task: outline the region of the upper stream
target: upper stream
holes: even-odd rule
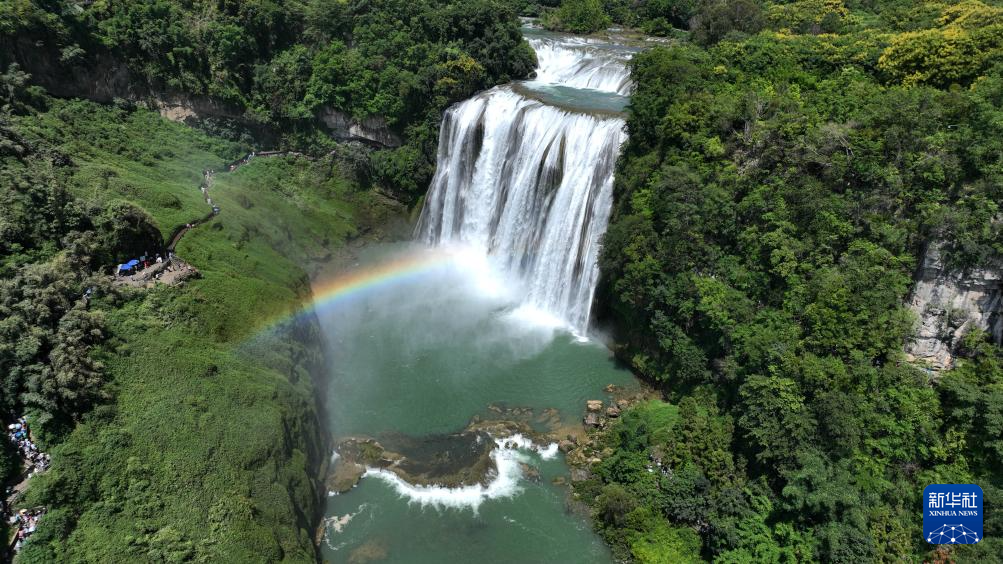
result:
[[[604,387],[637,388],[630,373],[616,366],[605,348],[588,337],[591,305],[598,273],[596,261],[612,202],[613,171],[625,133],[622,113],[632,88],[625,65],[633,50],[608,43],[526,29],[526,35],[539,57],[537,78],[490,89],[449,109],[443,119],[436,173],[416,229],[416,243],[367,249],[353,268],[392,273],[393,281],[320,317],[332,355],[327,407],[336,443],[349,437],[376,441],[388,451],[405,455],[400,467],[425,476],[451,476],[481,460],[490,461],[481,479],[443,487],[433,478],[418,486],[373,462],[354,489],[329,497],[322,555],[333,562],[610,562],[610,552],[593,532],[587,517],[568,503],[568,469],[551,438],[579,431],[585,399],[608,399]],[[463,430],[486,421],[521,426],[519,434]]]

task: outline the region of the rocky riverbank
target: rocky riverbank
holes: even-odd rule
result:
[[[570,436],[559,443],[559,448],[565,455],[566,461],[570,468],[570,476],[572,483],[588,480],[592,475],[592,468],[612,453],[603,451],[601,447],[603,435],[612,427],[612,423],[626,411],[638,403],[659,397],[659,393],[647,387],[630,391],[610,384],[605,390],[608,395],[606,400],[595,399],[586,402],[581,428],[581,433],[577,436]]]
[[[582,481],[591,477],[591,467],[600,462],[605,454],[598,447],[602,435],[621,414],[635,404],[652,398],[657,394],[650,389],[628,390],[611,384],[606,387],[607,399],[588,400],[581,423],[570,425],[563,422],[557,409],[536,410],[524,407],[508,407],[492,404],[488,406],[489,416],[474,416],[464,430],[454,434],[417,438],[400,435],[389,435],[378,439],[371,437],[348,437],[338,441],[325,482],[330,494],[345,493],[354,487],[368,472],[376,470],[389,471],[412,486],[456,488],[477,485],[486,486],[498,473],[491,456],[496,449],[534,448],[541,452],[554,448],[563,453],[570,468],[570,482]],[[523,476],[533,479],[534,470],[523,464]],[[553,481],[558,484],[568,483],[566,477],[558,477]]]
[[[391,472],[405,482],[414,486],[455,488],[478,485],[487,486],[498,473],[490,455],[497,449],[510,449],[523,448],[529,445],[555,445],[558,439],[554,434],[537,432],[528,423],[512,420],[487,420],[476,418],[460,433],[417,438],[400,435],[389,436],[380,440],[369,437],[351,437],[339,441],[335,450],[335,461],[325,481],[330,492],[343,493],[351,489],[369,470],[383,470]]]

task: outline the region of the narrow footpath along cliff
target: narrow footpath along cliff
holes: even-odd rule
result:
[[[37,395],[18,394],[40,448],[53,456],[50,469],[32,478],[17,508],[45,508],[45,513],[18,555],[19,562],[98,561],[316,561],[313,531],[320,518],[324,489],[319,479],[330,452],[318,400],[327,366],[316,320],[312,315],[290,316],[312,302],[309,274],[347,241],[395,212],[372,191],[360,191],[337,158],[313,159],[302,157],[257,158],[229,173],[218,172],[249,149],[162,119],[153,111],[102,106],[91,102],[45,99],[46,110],[15,117],[0,132],[10,143],[0,162],[18,186],[31,181],[28,197],[48,198],[60,223],[46,224],[48,210],[19,205],[0,208],[13,225],[46,225],[38,243],[25,238],[16,241],[25,254],[4,255],[0,265],[13,284],[0,286],[2,314],[15,328],[24,312],[44,311],[56,320],[56,339],[83,316],[93,324],[82,352],[96,390],[91,404],[76,407],[76,417],[39,406]],[[111,270],[126,259],[159,251],[182,224],[203,218],[178,241],[174,253],[200,273],[180,284],[113,284]],[[0,352],[29,345],[30,332],[0,332]],[[19,391],[31,385],[14,372],[2,375],[4,388]],[[200,190],[205,168],[216,169],[209,195]],[[47,241],[50,231],[65,241],[81,241],[63,249]],[[57,229],[85,230],[74,239],[63,237]]]

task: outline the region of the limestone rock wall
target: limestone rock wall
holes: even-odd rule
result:
[[[59,62],[59,53],[48,44],[41,44],[26,37],[0,39],[0,46],[7,50],[6,57],[0,55],[0,61],[7,57],[19,63],[31,76],[31,82],[44,88],[54,96],[68,98],[79,97],[107,104],[117,99],[128,100],[157,111],[167,119],[182,122],[211,118],[233,120],[252,130],[259,139],[269,139],[275,136],[268,126],[256,122],[245,114],[243,109],[205,95],[196,95],[153,89],[140,77],[131,72],[126,63],[109,54],[95,54],[88,64],[69,65]],[[377,115],[360,120],[330,108],[323,108],[317,117],[330,131],[332,138],[341,141],[361,141],[380,148],[393,148],[403,145],[400,136],[389,127],[385,119]]]
[[[925,363],[934,370],[944,370],[953,366],[955,351],[962,337],[974,327],[988,332],[997,344],[1003,343],[1003,263],[992,264],[985,267],[964,272],[949,271],[943,263],[940,243],[931,243],[924,256],[910,300],[909,306],[919,319],[917,335],[906,345],[906,351],[908,359]]]
[[[391,130],[384,119],[377,116],[366,118],[362,120],[357,120],[342,112],[325,107],[320,113],[319,117],[332,133],[336,139],[343,140],[364,141],[384,147],[399,147],[402,143],[400,137]]]

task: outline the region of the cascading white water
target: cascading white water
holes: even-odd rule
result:
[[[600,239],[606,228],[612,204],[613,172],[621,144],[627,139],[622,118],[567,111],[518,94],[509,86],[501,86],[482,93],[449,109],[444,117],[440,134],[436,172],[417,227],[417,238],[432,245],[462,244],[489,255],[491,262],[521,284],[521,294],[526,304],[564,320],[575,332],[586,333],[598,273],[597,262]],[[550,40],[533,40],[541,64],[535,83],[605,91],[612,95],[630,90],[629,78],[621,56],[602,57],[600,51]]]
[[[389,559],[431,562],[610,562],[613,556],[582,520],[567,511],[562,497],[550,495],[526,478],[535,467],[546,482],[562,472],[559,431],[579,416],[582,398],[594,397],[611,383],[631,394],[640,389],[629,373],[612,365],[602,347],[573,345],[564,333],[555,338],[555,325],[585,337],[596,279],[599,244],[610,213],[615,162],[626,135],[621,114],[629,99],[620,93],[628,73],[619,64],[633,49],[551,34],[526,27],[526,37],[557,42],[551,52],[540,54],[541,71],[535,79],[495,88],[451,108],[443,118],[436,171],[414,237],[436,249],[370,247],[358,255],[362,272],[408,273],[373,292],[340,303],[338,309],[320,312],[333,359],[329,393],[332,436],[375,438],[408,456],[398,468],[367,467],[358,487],[327,498],[323,555],[334,562],[380,551]],[[499,435],[478,438],[477,448],[452,436],[473,421],[522,420],[512,411],[492,415],[497,405],[517,406],[554,424],[549,432],[508,435],[505,424],[485,426]],[[595,68],[616,69],[620,76],[599,81]],[[347,465],[360,453],[352,446],[335,465]],[[482,467],[487,449],[491,465]]]
[[[529,43],[537,53],[538,65],[536,81],[543,83],[558,84],[576,88],[589,88],[626,96],[630,94],[633,88],[626,66],[627,56],[623,51],[615,52],[604,48],[605,44],[593,42],[584,39],[560,41],[548,38],[530,38]]]

